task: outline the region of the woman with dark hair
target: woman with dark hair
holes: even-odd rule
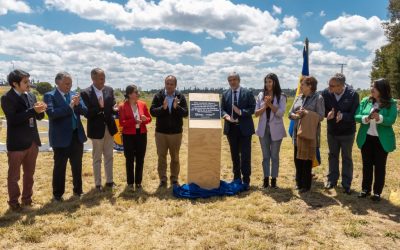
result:
[[[375,201],[380,201],[385,179],[385,172],[388,153],[394,151],[396,147],[395,133],[392,126],[395,122],[397,116],[396,103],[394,99],[392,99],[390,85],[386,79],[379,79],[374,81],[371,87],[371,95],[362,100],[356,112],[355,117],[356,122],[361,124],[358,132],[356,141],[358,146],[361,150],[363,165],[363,169],[362,190],[358,197],[364,198],[370,195],[373,178],[375,179],[373,187],[374,195],[370,198]]]
[[[263,155],[263,161],[262,163],[264,176],[263,187],[268,189],[269,185],[269,177],[271,176],[271,188],[277,188],[276,180],[278,176],[279,168],[279,152],[283,137],[286,137],[286,132],[283,121],[283,117],[286,107],[286,97],[282,92],[277,75],[273,73],[267,74],[264,79],[264,90],[257,95],[255,113],[256,117],[259,117],[259,121],[256,133],[259,137],[261,147]]]
[[[316,93],[317,85],[317,80],[312,76],[304,76],[301,81],[301,94],[294,100],[293,105],[289,112],[289,118],[295,121],[293,134],[294,154],[294,159],[296,170],[296,189],[298,189],[300,193],[308,192],[311,188],[312,174],[312,163],[315,157],[316,152],[316,148],[320,146],[320,138],[321,122],[324,118],[325,114],[324,99],[320,94]]]
[[[144,159],[146,151],[147,141],[147,132],[146,125],[151,122],[151,117],[145,102],[139,100],[139,93],[137,87],[134,85],[130,85],[126,87],[124,103],[119,106],[119,119],[123,137],[124,155],[126,160],[127,183],[129,188],[133,188],[133,184],[135,184],[137,190],[142,188],[142,178]],[[134,166],[136,160],[136,168]]]

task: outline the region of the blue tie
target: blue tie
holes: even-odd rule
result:
[[[76,119],[77,119],[75,114],[73,110],[72,123],[72,128],[74,131],[77,127],[77,123]],[[69,105],[71,101],[70,94],[69,92],[68,94],[66,94],[64,95],[67,103]]]

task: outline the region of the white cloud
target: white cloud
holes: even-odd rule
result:
[[[283,26],[289,29],[295,29],[298,25],[298,21],[296,17],[292,16],[285,16],[283,19]]]
[[[224,39],[227,33],[234,33],[235,37],[234,41],[239,44],[253,44],[263,42],[264,38],[278,29],[280,21],[272,17],[268,11],[263,11],[257,8],[242,4],[234,4],[230,1],[226,0],[161,0],[157,3],[143,0],[130,0],[124,5],[107,1],[95,0],[45,0],[46,5],[51,8],[74,13],[85,19],[103,21],[112,25],[121,30],[144,29],[161,30],[177,30],[186,31],[194,33],[206,32],[210,36],[220,39]]]
[[[282,12],[282,8],[275,5],[273,5],[273,14],[281,14]]]
[[[1,15],[5,15],[9,12],[7,11],[12,11],[20,13],[31,13],[32,10],[31,9],[29,5],[23,1],[15,0],[0,0],[0,17]]]
[[[373,16],[368,19],[358,15],[351,16],[342,16],[325,24],[320,32],[323,36],[330,40],[331,43],[336,47],[341,49],[354,50],[358,49],[358,43],[362,44],[363,48],[370,51],[373,51],[379,48],[387,42],[382,25],[382,20],[375,16]]]
[[[319,14],[322,18],[323,17],[327,15],[326,14],[324,10],[321,10]]]
[[[189,56],[196,57],[200,58],[201,52],[201,48],[197,45],[189,41],[185,41],[180,44],[172,41],[160,38],[141,38],[140,40],[142,44],[144,49],[151,54],[157,57],[163,57],[171,59],[177,59],[183,56]]]
[[[309,17],[313,15],[314,13],[310,11],[306,12],[304,15],[307,17]]]

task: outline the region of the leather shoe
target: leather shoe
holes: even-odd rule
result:
[[[327,190],[335,188],[337,186],[335,184],[328,182],[327,184],[326,182],[325,189],[329,189]]]

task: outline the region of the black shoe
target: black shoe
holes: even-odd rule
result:
[[[141,184],[137,184],[135,185],[136,189],[137,190],[142,190],[142,185]]]
[[[335,184],[328,182],[327,182],[325,186],[325,189],[329,189],[327,190],[335,188],[337,186]]]
[[[19,203],[15,203],[17,204],[9,204],[9,209],[14,212],[21,212],[22,210],[21,204]]]
[[[159,188],[166,188],[167,186],[167,182],[165,181],[160,181],[159,186]]]
[[[172,183],[172,186],[180,186],[179,182],[177,181],[172,181],[171,185]]]
[[[243,183],[243,191],[249,191],[250,189],[250,184],[248,183]]]
[[[296,184],[295,189],[296,190],[301,190],[302,188],[302,187]]]
[[[109,182],[111,183],[106,183],[105,186],[109,188],[113,188],[117,186],[114,182]]]
[[[96,185],[96,187],[95,187],[98,192],[103,192],[103,187],[100,185]]]
[[[269,186],[269,177],[265,177],[263,181],[263,188],[268,188]]]
[[[346,195],[351,195],[351,191],[350,187],[346,187],[345,189],[344,187],[343,193],[348,194]]]
[[[381,198],[380,194],[373,194],[375,195],[371,196],[371,200],[375,202],[379,202],[381,199]]]
[[[62,197],[54,196],[53,195],[52,201],[55,202],[62,202],[63,200],[63,198]]]
[[[369,196],[370,196],[370,192],[364,190],[360,192],[358,196],[358,198],[365,198]]]
[[[78,198],[81,198],[83,194],[84,193],[75,193],[74,191],[73,196],[74,196]]]
[[[127,184],[127,186],[129,189],[133,189],[134,185],[132,184]]]
[[[303,188],[299,190],[299,193],[305,193],[310,191],[310,188]]]
[[[272,178],[271,181],[271,187],[275,189],[277,189],[278,188],[276,182],[276,178]]]

